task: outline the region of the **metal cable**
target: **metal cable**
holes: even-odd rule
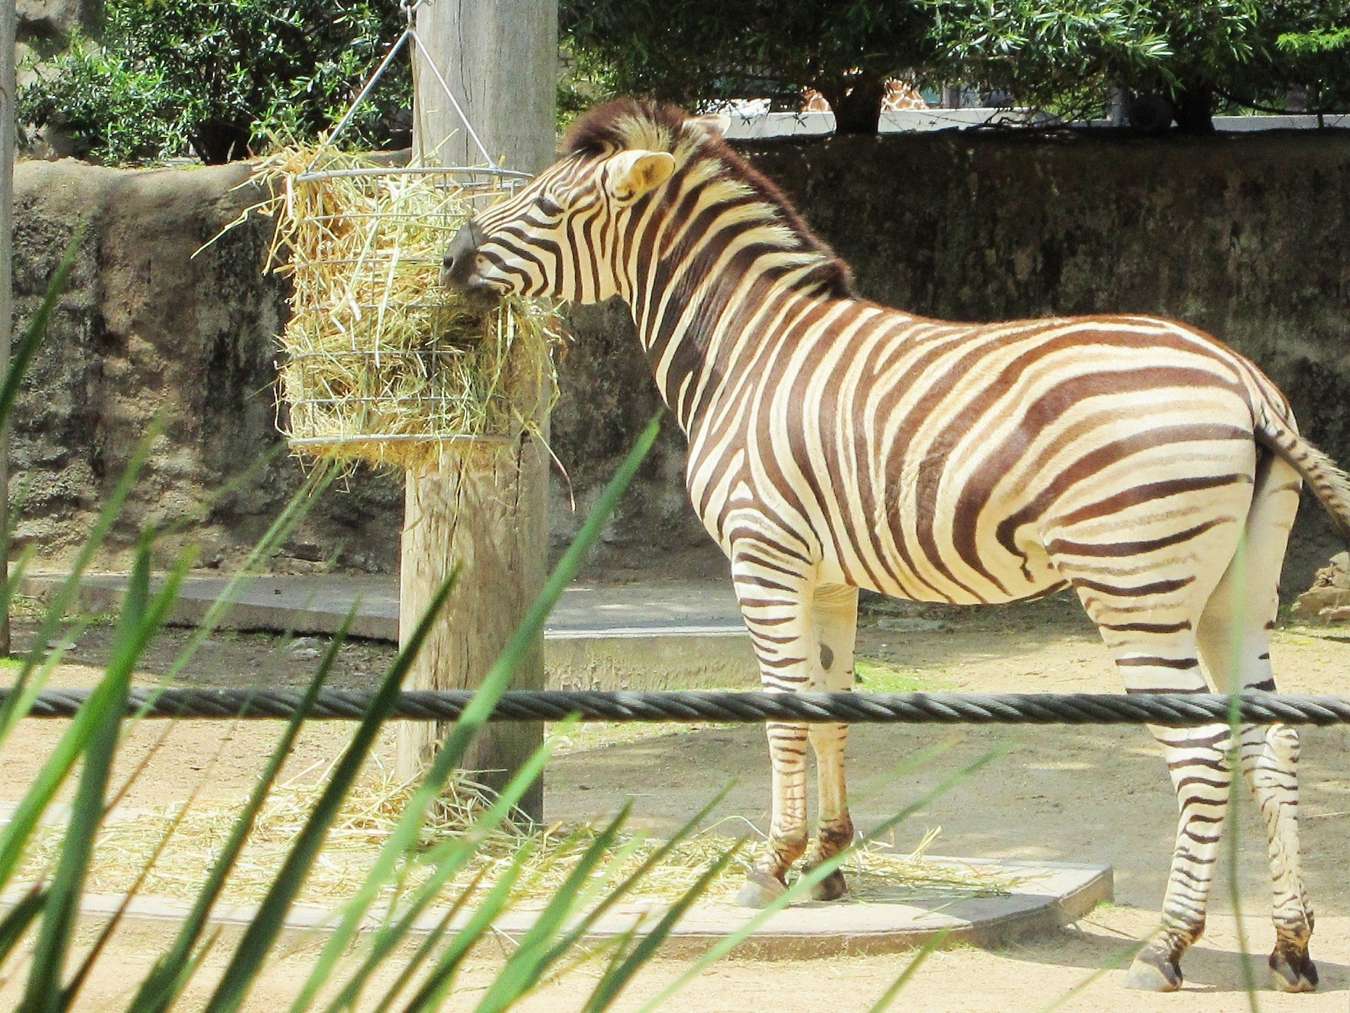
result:
[[[1229,721],[1234,698],[1223,694],[966,694],[944,693],[860,694],[851,693],[512,691],[505,693],[490,717],[491,721],[557,720],[574,713],[586,721],[633,722],[784,722],[1038,724],[1154,724],[1181,727]],[[220,719],[285,719],[294,715],[304,695],[300,690],[263,690],[176,688],[132,690],[127,712],[153,718]],[[1350,699],[1331,696],[1288,695],[1250,691],[1235,700],[1242,722],[1318,725],[1350,723]],[[473,690],[455,691],[407,691],[399,695],[393,719],[456,721],[474,695]],[[310,720],[360,720],[375,695],[372,691],[326,690],[319,692]],[[37,696],[29,717],[70,718],[89,697],[89,690],[46,690]],[[0,702],[9,696],[8,690],[0,690]]]

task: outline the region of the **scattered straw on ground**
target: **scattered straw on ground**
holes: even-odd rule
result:
[[[470,179],[437,174],[403,174],[368,157],[292,146],[260,162],[256,175],[276,196],[251,210],[277,219],[268,266],[292,280],[291,316],[282,337],[280,425],[298,452],[316,458],[410,466],[431,462],[443,448],[469,453],[495,438],[514,439],[522,429],[535,430],[557,396],[552,353],[561,339],[556,312],[540,303],[510,298],[500,308],[482,313],[439,284],[440,262],[451,237],[469,216],[502,192],[473,187]],[[373,175],[331,176],[313,181],[297,178],[313,170],[382,170]]]
[[[363,780],[347,799],[299,897],[301,901],[333,906],[351,895],[363,881],[401,814],[413,788],[381,773]],[[528,830],[524,820],[505,823],[484,839],[471,860],[446,888],[443,899],[447,904],[480,872],[490,882],[510,865],[526,841],[535,844],[516,892],[516,900],[542,900],[554,893],[602,828],[589,824],[558,824]],[[957,899],[1006,893],[1015,881],[984,870],[934,863],[923,856],[936,833],[929,833],[911,855],[898,854],[877,844],[862,847],[847,867],[856,900]],[[226,902],[260,901],[323,788],[311,782],[279,785],[265,805],[224,893]],[[186,899],[195,897],[243,805],[239,803],[197,801],[189,807],[142,888],[144,894]],[[128,889],[180,812],[177,805],[113,817],[100,834],[86,887],[94,893],[120,893]],[[634,896],[672,902],[743,835],[760,833],[747,821],[734,817],[710,826],[682,843],[644,879]],[[462,834],[489,804],[481,788],[461,780],[427,822],[420,842],[423,851],[447,836]],[[624,830],[613,844],[604,865],[618,881],[641,865],[663,842]],[[62,826],[43,826],[26,855],[20,879],[34,881],[55,866],[61,844]],[[725,900],[739,888],[752,849],[743,849],[738,861],[713,883],[708,898]],[[432,875],[431,865],[416,853],[406,862],[404,888],[414,888]]]

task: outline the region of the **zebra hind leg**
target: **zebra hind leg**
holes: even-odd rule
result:
[[[1204,933],[1207,902],[1219,853],[1222,825],[1227,812],[1232,773],[1229,758],[1231,731],[1226,724],[1182,729],[1150,726],[1150,730],[1161,745],[1178,800],[1179,814],[1174,853],[1159,926],[1136,957],[1126,977],[1126,987],[1152,991],[1175,991],[1184,983],[1180,963],[1185,951]]]
[[[845,775],[845,750],[849,726],[843,723],[811,724],[807,735],[816,759],[818,787],[818,828],[815,848],[807,863],[807,870],[831,858],[853,842],[854,827],[848,810]],[[819,667],[811,666],[818,680],[811,688],[834,692],[851,691],[853,683],[858,594],[857,589],[843,585],[825,585],[817,588],[814,596],[813,613],[819,645]],[[836,900],[847,895],[848,887],[842,870],[837,869],[812,888],[812,898],[821,901]]]
[[[1257,490],[1247,522],[1244,543],[1204,609],[1197,634],[1201,657],[1218,687],[1275,692],[1276,684],[1270,656],[1270,636],[1278,606],[1277,580],[1289,530],[1298,505],[1299,481],[1293,469],[1279,459],[1265,458],[1258,475]],[[1269,726],[1243,725],[1240,730],[1239,755],[1241,768],[1264,824],[1271,877],[1275,944],[1268,961],[1274,986],[1284,992],[1313,991],[1318,983],[1318,970],[1308,954],[1315,916],[1301,876],[1298,813],[1299,792],[1297,766],[1300,747],[1299,732],[1287,725],[1277,724]]]
[[[1082,509],[1046,529],[1045,543],[1056,569],[1074,586],[1087,613],[1096,624],[1127,692],[1206,692],[1211,688],[1200,665],[1196,628],[1210,598],[1234,556],[1251,503],[1251,488],[1236,481],[1189,496],[1171,496],[1163,510],[1151,499],[1116,514]],[[1174,991],[1182,986],[1181,958],[1202,933],[1233,776],[1230,754],[1232,731],[1225,723],[1188,728],[1149,727],[1161,746],[1179,807],[1175,841],[1159,926],[1141,949],[1126,976],[1126,986],[1153,991]],[[1253,449],[1234,445],[1228,458],[1206,449],[1204,466],[1239,476],[1256,465]]]
[[[1314,926],[1314,913],[1301,877],[1297,815],[1298,803],[1297,765],[1300,743],[1298,732],[1290,726],[1279,724],[1267,727],[1244,726],[1241,745],[1242,768],[1265,824],[1273,886],[1273,917],[1276,940],[1268,961],[1273,984],[1283,992],[1307,992],[1316,990],[1320,978],[1308,950]]]
[[[1161,746],[1179,806],[1176,838],[1159,927],[1136,957],[1125,979],[1127,987],[1152,991],[1174,991],[1182,986],[1181,956],[1204,931],[1207,901],[1218,856],[1222,825],[1227,812],[1232,774],[1229,756],[1231,731],[1224,723],[1190,728],[1148,727]],[[1195,579],[1165,578],[1149,582],[1155,593],[1137,594],[1140,577],[1130,574],[1130,582],[1109,583],[1096,574],[1091,578],[1071,577],[1088,612],[1098,626],[1127,692],[1206,692],[1210,689],[1200,665],[1194,627],[1215,577],[1195,595]]]

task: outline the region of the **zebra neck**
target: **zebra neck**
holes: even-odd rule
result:
[[[795,308],[827,299],[813,286],[801,286],[797,272],[724,272],[698,279],[689,272],[672,276],[658,267],[658,276],[650,287],[642,276],[635,279],[628,302],[638,335],[660,393],[686,435],[691,436],[706,412],[727,390],[741,386],[747,370],[751,370],[770,344],[779,344],[787,337],[778,324]]]

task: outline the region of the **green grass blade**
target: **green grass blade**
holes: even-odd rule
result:
[[[643,1013],[654,1010],[715,962],[727,954],[777,912],[808,893],[811,888],[838,869],[856,851],[856,845],[852,845],[804,873],[780,895],[753,916],[737,930],[726,936],[690,965],[682,975],[641,1007]],[[915,801],[874,828],[871,836],[876,837],[887,832],[965,780],[992,761],[1005,753],[1006,749],[995,749],[985,753],[972,762],[946,778]]]
[[[438,621],[457,577],[456,570],[438,591],[387,674],[300,833],[239,944],[206,1008],[211,1013],[236,1010],[246,997],[266,955],[278,935],[293,898],[300,889],[346,794],[355,782],[381,728],[395,704],[403,680],[434,622]]]
[[[1241,756],[1242,723],[1241,714],[1241,680],[1234,677],[1229,688],[1228,724],[1229,728],[1229,750],[1227,758],[1230,776],[1227,811],[1223,822],[1217,825],[1219,831],[1228,833],[1225,865],[1239,951],[1239,964],[1250,1013],[1260,1013],[1256,979],[1249,957],[1250,949],[1242,913],[1241,890],[1239,874],[1240,856],[1240,826],[1238,815],[1241,793],[1240,786],[1246,779]],[[1247,544],[1245,539],[1240,539],[1231,565],[1231,577],[1239,588],[1247,585]],[[1231,646],[1233,657],[1237,657],[1242,647],[1240,630],[1248,628],[1243,605],[1239,605],[1239,613],[1235,616],[1231,626],[1234,642]],[[1239,595],[1239,602],[1246,601]]]
[[[105,817],[113,811],[121,802],[149,767],[177,725],[179,719],[175,718],[163,723],[162,731],[109,798],[105,806]]]
[[[638,936],[639,922],[635,921],[615,939],[605,966],[597,981],[596,988],[613,975],[629,954]],[[592,1004],[594,997],[594,989],[582,1008],[583,1012]]]
[[[154,868],[197,797],[201,784],[199,783],[186,802],[177,812],[123,896],[113,914],[107,921],[64,990],[63,1007],[71,1008],[81,988],[96,965],[99,958],[124,918],[133,899],[139,895],[150,872]],[[138,765],[138,770],[143,770],[163,742],[164,737],[150,750]],[[115,809],[118,800],[116,796],[105,806],[105,818]],[[135,774],[124,784],[123,793],[134,782]]]
[[[523,872],[534,850],[534,844],[527,840],[512,858],[511,864],[506,868],[465,926],[456,932],[451,942],[405,1010],[444,1010],[443,998],[453,985],[455,974],[461,962],[506,907],[513,889]]]
[[[1104,963],[1065,992],[1042,1008],[1041,1013],[1052,1013],[1077,996],[1108,972],[1128,965],[1139,952],[1147,944],[1146,940],[1132,942],[1109,955]]]
[[[653,417],[607,485],[577,535],[563,555],[501,655],[485,675],[479,689],[442,744],[421,784],[409,799],[404,812],[372,866],[366,880],[344,909],[342,918],[326,944],[292,1006],[293,1011],[307,1008],[347,947],[382,887],[394,874],[401,858],[413,846],[425,818],[425,813],[508,686],[519,663],[530,650],[556,602],[577,572],[658,436],[661,418]]]
[[[18,719],[27,716],[38,696],[45,688],[51,674],[65,659],[66,650],[59,647],[50,651],[22,682],[16,681],[16,685],[9,690],[5,703],[12,706],[9,713],[11,718],[9,725],[0,730],[0,747],[2,747],[7,734],[17,723]],[[72,639],[77,639],[84,629],[84,625],[76,625],[71,632]]]
[[[330,642],[312,680],[274,748],[262,773],[254,785],[242,811],[235,821],[174,941],[143,982],[133,1001],[133,1008],[156,1011],[166,1009],[176,996],[172,986],[181,980],[180,969],[192,951],[206,925],[208,917],[252,830],[257,817],[290,753],[296,739],[330,673],[355,617],[354,607],[347,615],[337,633]]]
[[[28,928],[42,911],[47,900],[47,888],[41,884],[34,884],[0,921],[0,963],[4,960],[23,937]]]
[[[189,957],[177,971],[175,980],[171,987],[171,993],[177,995],[181,993],[196,974],[220,939],[223,930],[223,926],[217,926],[211,932],[201,946],[193,953]],[[139,1010],[134,1004],[127,1009],[131,1011]]]
[[[329,465],[320,467],[311,472],[277,517],[250,551],[249,555],[230,579],[199,622],[194,632],[161,680],[168,685],[178,678],[201,646],[225,618],[233,607],[242,588],[255,577],[258,569],[294,531],[310,512],[322,492],[332,483],[337,473],[336,466]]]
[[[441,889],[473,855],[480,842],[506,818],[545,769],[560,736],[576,720],[568,720],[560,725],[560,730],[543,743],[513,777],[490,807],[461,836],[438,845],[427,859],[435,865],[436,872],[419,887],[396,921],[380,930],[375,936],[366,960],[328,1009],[332,1011],[355,1005],[369,975],[378,968],[378,962],[406,936],[421,913],[438,895]],[[298,1000],[291,1008],[304,1009]]]
[[[884,1013],[893,1003],[903,988],[932,953],[939,949],[950,933],[951,929],[943,929],[926,940],[919,950],[909,962],[901,973],[871,1007],[869,1013]]]
[[[597,904],[561,939],[545,959],[546,964],[551,964],[571,949],[610,908],[626,896],[683,841],[688,838],[725,797],[732,787],[730,783],[720,791],[697,813],[680,827],[676,832],[641,863],[626,879],[613,889]]]
[[[177,594],[189,560],[185,557],[168,576],[164,586],[151,602],[143,617],[128,634],[114,644],[113,657],[105,674],[37,774],[7,824],[0,833],[0,887],[9,882],[18,864],[24,846],[79,755],[84,752],[113,698],[125,695],[117,688],[129,679],[137,661],[167,615]]]
[[[98,708],[92,710],[83,768],[55,874],[50,885],[22,1004],[24,1010],[57,1011],[64,1007],[62,976],[95,837],[103,817],[106,792],[128,696],[133,666],[141,650],[131,651],[147,621],[151,537],[143,536],[137,551],[128,591],[115,639],[129,658],[128,663],[110,667],[99,688],[104,692]]]
[[[585,1008],[588,1012],[607,1009],[617,998],[634,974],[652,957],[693,903],[701,897],[730,864],[746,843],[743,838],[717,858],[690,888],[683,893],[666,911],[653,929],[641,938],[637,945],[622,961],[598,982]]]
[[[3,383],[0,387],[0,426],[7,422],[12,411],[23,380],[39,347],[45,338],[46,331],[61,295],[64,291],[78,255],[79,246],[85,235],[85,226],[76,228],[51,277],[42,301],[17,344],[12,348]]]
[[[39,667],[45,645],[57,637],[65,621],[65,614],[78,595],[79,581],[119,515],[149,454],[150,445],[160,434],[161,428],[157,422],[137,445],[116,485],[105,501],[88,537],[78,553],[67,578],[52,598],[34,639],[34,646],[25,658],[11,691],[0,705],[0,742],[5,741],[22,712],[18,709],[21,702],[30,701],[41,685],[27,693],[29,679],[34,669]]]
[[[404,964],[396,978],[389,986],[371,1013],[385,1013],[410,981],[422,964],[445,936],[453,920],[464,908],[477,892],[488,870],[484,866],[462,890],[408,960]],[[377,958],[372,965],[372,970],[379,965]],[[342,1008],[337,1002],[330,1009]],[[350,1002],[354,1004],[357,999],[354,995]]]
[[[632,813],[629,801],[603,829],[580,857],[567,877],[518,943],[515,951],[496,975],[487,993],[476,1008],[481,1013],[494,1013],[506,1009],[535,986],[545,966],[544,961],[554,936],[576,904],[578,895],[591,873],[614,844],[619,831]]]

